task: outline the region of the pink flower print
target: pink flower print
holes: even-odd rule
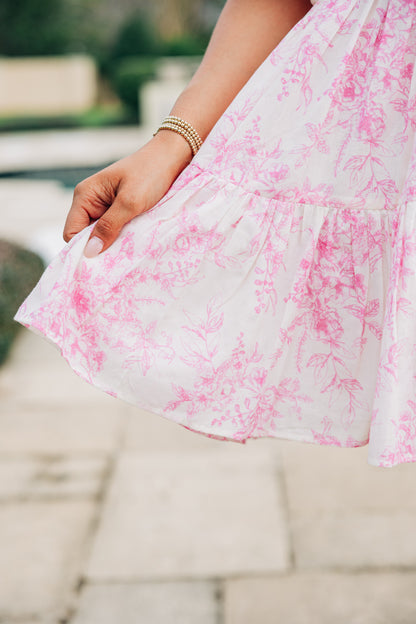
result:
[[[365,282],[364,275],[360,273],[357,273],[353,272],[352,279],[352,287],[354,291],[358,293],[358,292],[362,295],[364,295],[365,291]]]
[[[89,297],[86,293],[81,284],[77,283],[71,293],[70,300],[71,304],[74,308],[76,312],[79,316],[84,317],[91,313],[91,309],[92,305]]]
[[[345,309],[349,309],[353,315],[361,321],[364,327],[367,324],[371,332],[375,335],[378,340],[381,340],[382,336],[382,331],[380,325],[376,321],[377,318],[380,312],[380,303],[378,299],[372,299],[365,304],[354,304],[345,306]]]
[[[401,77],[408,80],[411,80],[414,70],[414,65],[410,63],[408,63],[401,68]]]
[[[359,109],[368,84],[367,67],[369,60],[369,54],[359,49],[358,44],[357,47],[351,55],[345,57],[344,62],[344,72],[341,72],[329,93],[334,104],[336,104],[339,110],[348,112],[350,110]]]
[[[128,232],[123,238],[122,244],[119,253],[120,257],[126,257],[130,261],[134,258],[134,249],[135,249],[133,232]]]
[[[190,248],[190,244],[189,237],[184,233],[180,233],[176,238],[174,242],[173,246],[175,250],[176,251],[181,254],[187,254]]]
[[[329,446],[336,446],[340,447],[341,445],[340,441],[334,436],[326,435],[323,434],[315,431],[312,431],[313,437],[315,441],[316,442],[320,445]]]
[[[376,140],[380,139],[384,132],[386,127],[385,122],[385,114],[383,110],[380,106],[370,106],[361,112],[358,127],[359,132],[362,137],[370,142],[376,142]]]
[[[391,74],[386,72],[382,80],[384,88],[386,91],[390,90],[392,81],[392,77]]]
[[[96,366],[95,365],[96,370],[100,370],[102,367],[103,363],[105,360],[105,355],[103,351],[100,351],[96,350],[98,351],[93,351],[91,355],[92,359],[92,360]]]
[[[344,111],[356,109],[359,109],[360,103],[364,90],[365,84],[365,80],[359,80],[359,76],[352,72],[337,79],[332,88],[327,91],[331,98],[334,105],[336,105],[339,110]]]
[[[288,177],[289,171],[289,167],[283,164],[276,167],[270,171],[270,175],[276,185],[277,181],[278,182],[283,180]]]
[[[323,342],[338,341],[344,333],[341,321],[338,313],[334,310],[330,310],[324,306],[318,301],[312,311],[312,327],[316,334],[316,339]]]
[[[278,388],[274,386],[268,386],[260,395],[256,408],[257,417],[262,423],[263,425],[270,420],[272,429],[275,429],[274,423],[275,419],[280,419],[284,415],[277,410],[276,407],[279,402],[279,400],[283,402],[285,399],[284,394],[280,395]],[[286,381],[287,380],[283,380],[282,384]],[[257,426],[260,423],[256,423]]]
[[[221,389],[220,394],[223,397],[228,397],[232,395],[234,393],[235,389],[235,385],[230,382],[231,381],[226,380],[222,385]]]
[[[357,79],[354,75],[350,75],[344,84],[344,87],[342,92],[343,98],[347,101],[355,102],[362,94],[363,90],[363,85],[357,81]]]
[[[416,455],[414,447],[414,443],[416,439],[416,435],[415,404],[410,399],[407,403],[411,410],[404,410],[396,421],[392,419],[391,423],[395,431],[395,441],[388,447],[385,450],[381,457],[382,459],[381,465],[390,466],[399,463],[416,460]]]

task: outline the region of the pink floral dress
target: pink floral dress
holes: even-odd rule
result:
[[[256,71],[215,126],[199,152],[157,206],[130,222],[108,252],[89,260],[82,254],[92,226],[79,233],[50,265],[15,317],[19,322],[53,341],[77,373],[104,391],[210,437],[241,442],[265,436],[347,447],[368,445],[368,460],[371,465],[390,466],[416,459],[416,0],[318,0]]]

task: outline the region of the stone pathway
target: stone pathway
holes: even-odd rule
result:
[[[412,464],[381,470],[366,464],[367,450],[322,447],[275,440],[251,441],[246,445],[214,441],[191,432],[159,416],[144,412],[103,394],[77,377],[51,344],[23,329],[8,361],[0,371],[0,624],[340,624],[414,624],[416,620],[416,466]],[[55,183],[4,181],[0,182],[0,233],[27,243],[37,228],[61,228],[71,195]]]
[[[6,366],[0,372],[0,622],[10,624],[120,624],[278,624],[414,624],[416,617],[415,465],[406,465],[391,469],[377,469],[366,465],[366,449],[327,448],[274,440],[250,441],[246,446],[209,440],[160,417],[137,409],[105,395],[77,377],[51,344],[23,329]]]

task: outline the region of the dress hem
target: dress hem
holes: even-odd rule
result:
[[[249,436],[239,439],[231,436],[231,434],[221,435],[213,433],[212,429],[201,427],[192,426],[191,424],[172,418],[166,414],[166,411],[156,406],[145,403],[141,404],[125,398],[120,394],[112,391],[96,380],[89,379],[85,372],[79,369],[68,354],[64,350],[60,343],[34,324],[24,319],[24,315],[21,316],[17,313],[14,320],[44,339],[53,345],[71,368],[81,379],[98,389],[115,398],[135,407],[162,417],[169,421],[180,425],[191,432],[203,435],[212,439],[229,442],[236,442],[242,444],[246,444],[248,440],[269,439],[273,439],[290,441],[313,444],[317,446],[329,446],[341,448],[361,448],[368,445],[369,439],[364,440],[353,445],[349,444],[343,444],[338,441],[331,442],[330,438],[323,444],[312,435],[292,435],[287,432],[278,431],[278,435],[269,435]],[[401,457],[399,461],[394,461],[387,463],[381,463],[371,457],[367,457],[367,463],[373,467],[390,468],[405,463],[416,462],[416,457],[411,456],[407,457]]]

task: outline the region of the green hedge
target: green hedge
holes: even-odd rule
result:
[[[130,112],[121,106],[111,108],[96,107],[82,113],[70,115],[39,115],[11,117],[0,117],[0,132],[23,131],[57,129],[88,128],[97,128],[131,124],[136,120],[136,114],[134,118]]]
[[[134,115],[137,122],[141,121],[140,105],[138,94],[140,89],[146,82],[155,78],[158,59],[172,56],[176,57],[181,56],[202,57],[208,42],[208,36],[202,33],[188,34],[171,39],[164,39],[160,34],[148,14],[138,11],[129,15],[121,26],[113,43],[99,62],[99,66],[102,73],[110,82],[112,88],[130,115]]]
[[[129,15],[121,25],[114,41],[108,52],[108,60],[111,62],[124,58],[142,56],[157,56],[161,54],[161,40],[153,24],[148,17],[140,12],[135,11]]]
[[[68,19],[66,3],[62,0],[14,0],[0,0],[0,55],[13,56],[23,56],[61,54],[67,52],[70,40],[74,36],[68,29],[66,24]]]
[[[19,306],[38,281],[45,267],[40,257],[24,248],[0,239],[0,365],[4,362],[20,326],[12,319]]]
[[[138,92],[141,86],[143,86],[146,82],[155,78],[156,72],[157,59],[149,57],[128,57],[115,64],[113,68],[110,80],[115,91],[123,103],[131,113],[137,115],[138,121],[140,121],[140,116]]]
[[[200,37],[196,38],[190,35],[184,35],[184,36],[164,41],[162,45],[162,56],[202,56],[203,55],[208,44],[208,38],[201,35]]]

